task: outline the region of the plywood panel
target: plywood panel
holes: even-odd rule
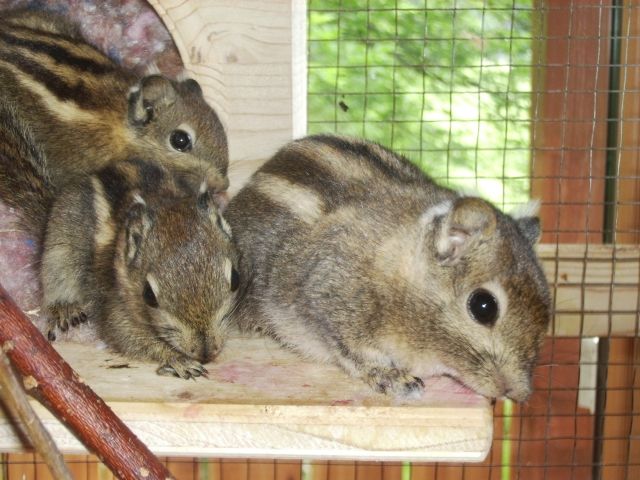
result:
[[[285,143],[295,137],[303,135],[306,130],[306,2],[286,0],[190,0],[149,0],[151,4],[163,19],[179,50],[187,71],[202,84],[205,97],[221,116],[229,137],[231,162],[230,167],[231,192],[237,191],[255,169]]]

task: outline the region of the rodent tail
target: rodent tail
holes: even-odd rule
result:
[[[48,216],[55,194],[54,189],[46,172],[45,156],[34,140],[28,125],[21,120],[12,106],[0,101],[0,199],[10,207],[15,208],[21,220],[21,227],[28,233],[35,236],[38,241],[43,238]]]

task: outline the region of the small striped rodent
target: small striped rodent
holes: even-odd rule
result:
[[[47,158],[34,139],[29,127],[9,104],[0,104],[0,199],[17,210],[22,220],[22,227],[37,239],[39,250],[39,267],[43,293],[43,311],[49,318],[48,337],[54,341],[57,327],[63,330],[88,320],[94,324],[100,338],[116,350],[131,357],[160,362],[158,373],[190,378],[206,373],[203,364],[216,356],[223,343],[227,316],[234,304],[238,284],[237,261],[230,230],[205,186],[199,194],[185,194],[177,187],[171,174],[159,163],[134,157],[104,166],[90,175],[78,176],[59,187],[51,182],[47,169]]]
[[[378,391],[405,394],[423,390],[423,377],[436,374],[448,375],[489,398],[504,396],[523,402],[531,393],[533,368],[550,319],[550,299],[546,279],[532,249],[540,234],[539,220],[531,215],[514,218],[504,214],[485,201],[437,185],[408,160],[372,142],[325,135],[313,136],[290,143],[259,169],[248,183],[231,201],[225,215],[231,225],[240,256],[240,301],[232,319],[245,330],[258,330],[314,360],[336,363],[353,376],[362,379]]]
[[[158,74],[151,74],[141,78],[119,66],[83,39],[77,27],[60,16],[39,11],[19,10],[2,12],[0,23],[0,102],[12,102],[17,112],[30,126],[34,138],[48,158],[50,179],[57,184],[67,181],[69,177],[92,172],[111,162],[135,157],[155,159],[172,172],[181,188],[197,192],[203,180],[214,193],[227,190],[228,147],[225,132],[217,114],[207,105],[198,82],[191,79],[175,81]]]

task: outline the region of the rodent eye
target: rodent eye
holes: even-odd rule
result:
[[[476,321],[483,325],[490,326],[494,323],[498,316],[498,304],[496,298],[488,291],[484,289],[476,289],[470,296],[467,302],[467,307],[470,314]]]
[[[172,132],[170,136],[170,143],[173,148],[178,151],[182,152],[186,152],[191,150],[192,146],[192,141],[191,137],[187,132],[183,130],[177,129]]]
[[[240,280],[239,274],[238,271],[234,268],[232,268],[231,273],[230,285],[230,289],[233,293],[234,292],[239,288]]]
[[[154,308],[158,308],[159,305],[154,291],[149,282],[146,280],[143,290],[142,295],[145,302],[148,306]]]

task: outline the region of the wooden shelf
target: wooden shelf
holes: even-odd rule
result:
[[[305,362],[264,338],[233,339],[229,342],[220,358],[208,366],[209,378],[190,381],[158,376],[154,373],[155,365],[130,361],[92,345],[61,343],[56,348],[80,375],[154,452],[161,455],[348,459],[435,461],[482,461],[490,448],[492,436],[492,409],[487,399],[472,393],[448,378],[426,379],[427,390],[420,398],[405,400],[374,393],[364,384],[349,378],[336,368]],[[68,453],[84,453],[83,446],[47,411],[34,401],[37,412],[63,452]],[[6,418],[0,416],[0,451],[24,451],[25,447]]]
[[[632,337],[638,334],[640,318],[638,311],[640,284],[640,249],[637,245],[555,244],[540,244],[538,248],[538,253],[550,285],[551,293],[554,298],[554,317],[549,333],[556,336],[625,336]]]

